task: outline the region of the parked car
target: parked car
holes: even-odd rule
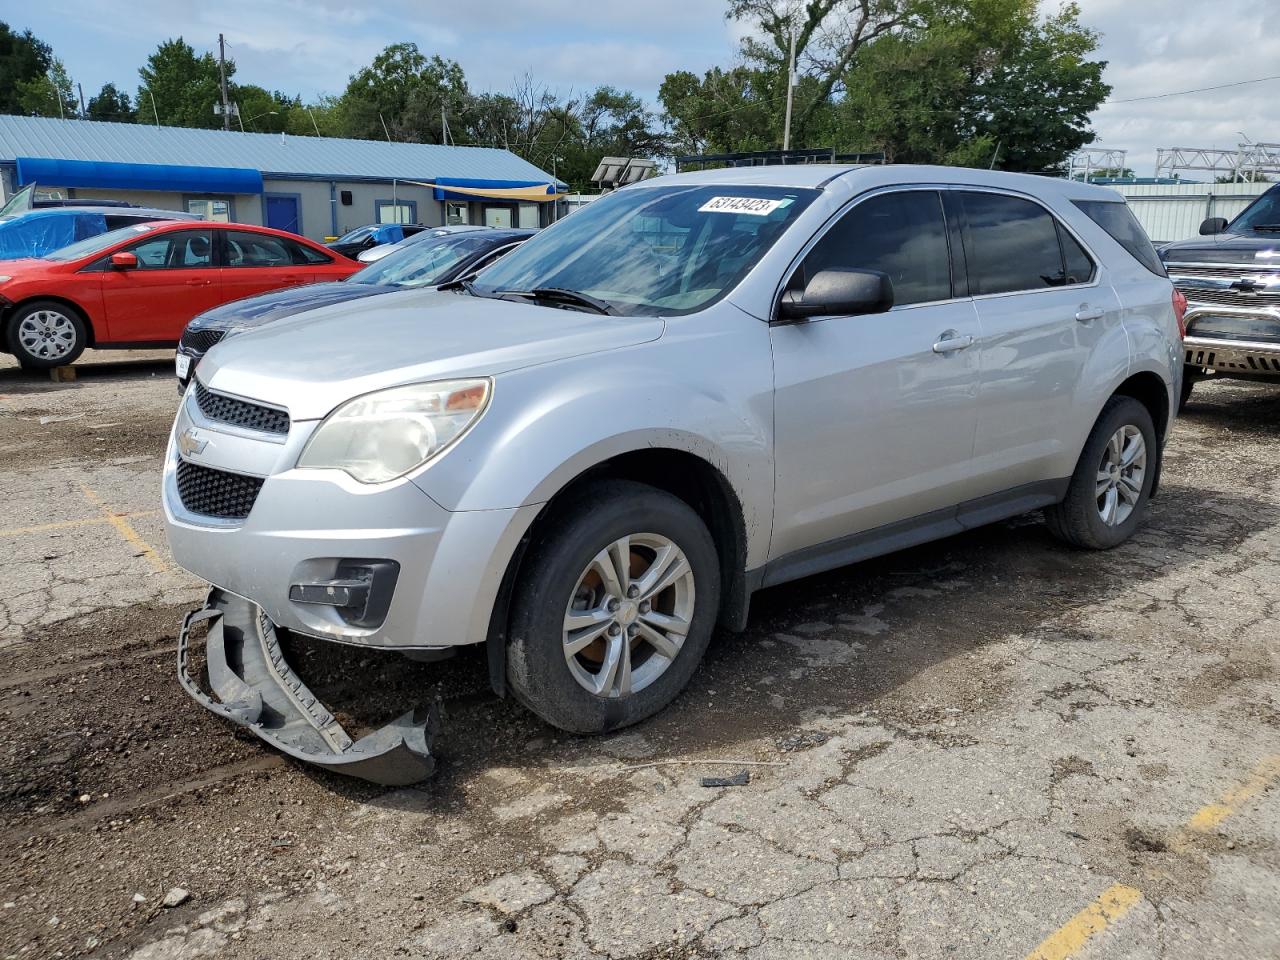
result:
[[[343,256],[354,259],[360,252],[380,245],[396,243],[427,228],[417,224],[371,224],[354,229],[326,245],[329,249]]]
[[[391,248],[392,254],[338,282],[318,283],[276,291],[218,306],[192,319],[178,344],[175,365],[180,390],[186,390],[191,374],[207,351],[228,336],[316,308],[398,291],[448,283],[484,268],[533,235],[534,230],[476,230],[468,233],[426,231]]]
[[[0,261],[40,257],[76,242],[98,236],[121,227],[156,221],[193,221],[199,218],[181,212],[137,207],[128,208],[87,206],[35,208],[25,212],[0,218]]]
[[[1202,223],[1198,237],[1163,245],[1158,252],[1172,280],[1187,300],[1185,354],[1186,369],[1182,384],[1181,403],[1185,404],[1196,382],[1212,376],[1280,383],[1280,185],[1269,188],[1229,223],[1223,218],[1209,218]]]
[[[277,646],[278,629],[371,649],[433,656],[462,644],[487,643],[491,681],[555,727],[584,734],[633,724],[666,706],[691,679],[717,624],[742,630],[752,591],[1041,508],[1053,535],[1074,546],[1104,550],[1126,541],[1141,524],[1156,484],[1182,374],[1178,299],[1140,231],[1116,228],[1132,217],[1114,191],[1069,181],[949,167],[810,165],[705,171],[647,180],[612,192],[538,234],[455,292],[408,291],[311,312],[226,341],[206,357],[179,409],[166,457],[162,498],[171,548],[178,564],[215,586],[207,607],[210,693],[189,672],[190,631],[179,639],[182,683],[199,701],[296,757],[388,783],[429,773],[431,717],[408,716],[355,742],[307,691]]]
[[[372,263],[384,257],[409,245],[436,237],[459,233],[479,231],[487,228],[475,225],[447,225],[438,227],[427,228],[407,237],[399,242],[378,245],[362,251],[357,255],[356,259],[363,263]]]
[[[342,279],[359,269],[359,265],[303,238],[267,228],[239,224],[196,222],[152,222],[128,226],[80,241],[36,259],[15,260],[4,264],[0,279],[0,340],[25,368],[47,368],[72,363],[86,347],[127,348],[173,345],[192,316],[219,304],[262,292],[314,281]]]

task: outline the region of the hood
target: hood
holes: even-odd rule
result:
[[[1164,261],[1243,264],[1250,266],[1280,266],[1280,233],[1265,235],[1240,235],[1223,233],[1210,236],[1196,237],[1167,244],[1160,248],[1160,256]]]
[[[282,289],[220,305],[196,317],[188,326],[188,331],[214,330],[240,330],[252,328],[302,312],[324,306],[397,291],[393,286],[339,282],[323,282]]]
[[[399,291],[354,304],[337,304],[312,310],[223,341],[212,349],[199,366],[199,379],[212,389],[285,407],[296,420],[320,419],[349,398],[379,389],[410,383],[469,376],[491,376],[528,366],[648,342],[661,336],[665,322],[655,317],[613,317],[565,309],[426,290]]]

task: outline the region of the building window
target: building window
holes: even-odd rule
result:
[[[417,222],[416,201],[400,201],[380,200],[375,203],[376,223],[411,224]]]
[[[513,208],[508,206],[494,206],[486,205],[484,209],[485,225],[489,227],[504,228],[509,228],[513,226]]]
[[[228,223],[233,221],[231,200],[210,198],[187,199],[187,211],[207,221]]]
[[[465,202],[447,201],[445,204],[445,225],[467,225],[470,223],[469,214],[469,204]]]

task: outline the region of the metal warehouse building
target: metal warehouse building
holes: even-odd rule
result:
[[[568,189],[539,168],[503,149],[293,136],[0,115],[0,190],[4,197],[29,183],[61,191],[66,197],[123,200],[138,204],[195,213],[214,220],[261,224],[296,232],[318,240],[373,222],[464,223],[534,227],[548,224],[556,197]]]

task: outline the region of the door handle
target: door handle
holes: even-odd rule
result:
[[[1084,306],[1075,313],[1075,320],[1081,322],[1086,322],[1101,318],[1104,313],[1103,309],[1099,308]]]
[[[973,336],[959,334],[953,330],[948,330],[940,335],[938,341],[933,344],[932,349],[934,353],[943,354],[963,350],[975,343]]]
[[[185,285],[194,287],[210,285],[211,281],[206,279],[188,279]]]

